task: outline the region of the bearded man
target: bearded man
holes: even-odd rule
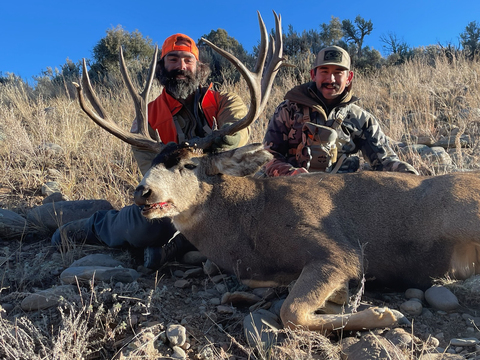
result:
[[[202,87],[210,73],[209,67],[199,61],[199,51],[194,41],[185,34],[174,34],[166,39],[162,46],[160,59],[157,65],[156,77],[164,88],[161,94],[148,105],[149,130],[153,138],[157,130],[163,143],[173,142],[178,143],[186,141],[194,143],[196,138],[201,138],[212,132],[214,124],[219,128],[243,118],[249,110],[237,95],[229,93],[222,93],[212,90],[212,86]],[[136,248],[144,249],[144,267],[158,269],[167,262],[195,248],[173,226],[170,219],[158,219],[151,222],[141,215],[141,209],[133,204],[120,210],[98,211],[89,218],[70,222],[60,227],[52,236],[52,244],[58,246],[64,241],[79,243],[100,243],[112,247],[132,246]],[[214,149],[230,149],[247,144],[249,136],[249,128],[234,134],[215,139]],[[149,170],[152,160],[158,154],[132,147],[133,154],[143,175]],[[134,119],[131,132],[137,132],[137,123]]]

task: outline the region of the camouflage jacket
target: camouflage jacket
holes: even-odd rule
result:
[[[202,119],[196,119],[194,107],[199,105],[204,94],[207,89],[202,88],[197,91],[196,95],[186,100],[182,107],[173,117],[174,121],[183,133],[183,137],[187,140],[197,136],[202,136],[198,133],[197,124]],[[218,93],[218,108],[215,118],[219,128],[226,124],[240,120],[247,114],[248,110],[242,100],[236,94],[224,92]],[[143,175],[147,172],[151,165],[151,163],[157,154],[144,150],[132,147],[133,154]],[[248,142],[249,136],[249,128],[240,131],[241,138],[238,146],[243,146]],[[133,121],[131,132],[136,132],[136,120]],[[150,136],[155,137],[155,130],[149,126]],[[201,116],[202,111],[198,111],[196,116]]]
[[[265,170],[266,176],[290,175],[298,168],[305,167],[298,159],[298,153],[302,147],[302,134],[305,129],[304,125],[307,122],[336,129],[336,159],[342,158],[343,161],[337,172],[353,172],[359,169],[359,158],[352,155],[360,151],[373,170],[396,171],[410,172],[418,174],[410,164],[401,161],[390,146],[376,118],[371,114],[354,103],[359,99],[352,96],[351,91],[344,94],[339,104],[332,108],[327,115],[325,103],[317,94],[315,82],[312,82],[295,87],[285,95],[285,99],[277,108],[269,123],[264,140],[264,145],[275,157],[266,165]],[[324,170],[328,172],[337,165],[334,162]],[[309,114],[305,114],[307,110]]]

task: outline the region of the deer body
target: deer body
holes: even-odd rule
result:
[[[321,173],[262,179],[237,176],[255,172],[254,167],[268,159],[269,153],[254,144],[221,154],[199,155],[187,148],[177,149],[167,156],[161,153],[138,187],[134,197],[138,205],[146,205],[144,215],[150,218],[170,216],[175,225],[202,253],[222,268],[237,275],[244,283],[252,287],[288,285],[292,280],[297,280],[282,308],[282,322],[304,325],[314,330],[346,325],[347,329],[354,325],[354,319],[339,317],[340,325],[331,321],[330,316],[313,314],[335,293],[344,289],[351,279],[359,279],[362,273],[388,287],[428,287],[433,279],[449,274],[458,278],[464,278],[479,272],[477,254],[480,242],[480,173],[462,173],[433,177],[425,177],[401,173],[371,172],[337,175]],[[378,326],[380,319],[374,316],[373,322]],[[363,318],[360,327],[368,327]],[[160,209],[156,204],[170,204]],[[169,166],[175,157],[175,165]]]

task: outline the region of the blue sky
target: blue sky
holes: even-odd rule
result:
[[[155,1],[96,0],[73,1],[5,0],[0,7],[2,15],[0,23],[0,70],[2,74],[13,73],[30,82],[33,76],[38,75],[49,67],[61,67],[69,57],[74,63],[83,58],[92,58],[92,50],[98,41],[106,35],[106,30],[121,24],[126,31],[138,30],[160,46],[165,38],[174,33],[183,32],[196,40],[213,30],[220,28],[224,29],[250,52],[260,39],[256,11],[260,11],[268,30],[274,27],[273,9],[280,14],[284,31],[291,25],[298,32],[313,29],[319,30],[320,23],[328,23],[332,16],[353,21],[357,15],[373,22],[374,30],[365,40],[365,44],[382,52],[382,44],[379,40],[380,36],[392,32],[412,47],[440,43],[459,44],[459,35],[472,20],[480,23],[480,0],[439,0],[435,1],[415,0],[392,1],[370,0],[347,0],[331,2],[323,0],[312,1],[260,0],[223,1],[213,0]]]

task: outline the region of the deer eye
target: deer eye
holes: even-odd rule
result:
[[[189,170],[194,170],[196,167],[196,165],[192,164],[185,164],[184,167],[185,168]]]

